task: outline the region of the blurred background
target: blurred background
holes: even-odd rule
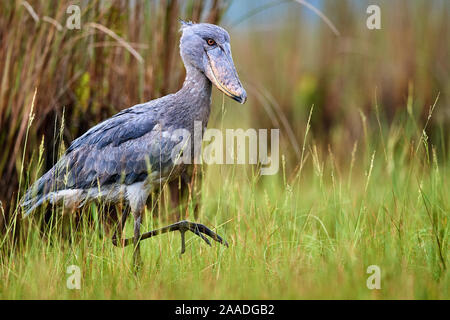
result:
[[[439,160],[444,161],[448,158],[450,126],[450,34],[450,2],[443,0],[390,0],[383,1],[321,0],[308,1],[327,16],[337,29],[337,34],[311,9],[295,1],[227,1],[223,0],[151,1],[138,0],[84,1],[0,1],[0,199],[3,208],[0,213],[0,228],[16,200],[21,171],[27,171],[33,181],[37,171],[51,168],[57,158],[59,141],[66,146],[92,126],[123,109],[178,90],[184,79],[184,70],[178,51],[179,19],[220,24],[228,30],[231,36],[233,54],[238,73],[249,95],[248,103],[242,107],[214,90],[210,127],[245,128],[280,128],[281,136],[280,152],[284,155],[287,173],[291,173],[298,166],[309,113],[313,105],[310,134],[315,145],[326,154],[331,147],[336,162],[348,163],[355,144],[364,142],[365,146],[376,146],[383,142],[379,134],[403,126],[405,117],[410,120],[402,135],[415,139],[427,121],[430,108],[437,101],[433,115],[427,126],[427,136],[439,150]],[[382,30],[368,30],[366,9],[372,3],[381,7]],[[81,9],[81,29],[68,30],[65,25],[70,15],[66,11],[69,4],[78,4]],[[38,162],[39,146],[43,146],[42,168],[35,164],[30,171],[22,167]],[[33,96],[37,89],[33,122],[27,135]],[[58,132],[64,120],[64,132]]]

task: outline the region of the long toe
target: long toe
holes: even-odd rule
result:
[[[228,247],[228,243],[221,237],[203,224],[194,223],[190,223],[189,225],[189,229],[194,233],[200,236],[205,240],[206,239],[201,233],[205,234],[212,238],[214,240]]]
[[[201,233],[200,233],[198,229],[194,228],[194,230],[191,230],[193,233],[200,237],[210,246],[211,246],[211,243],[208,238],[207,238]]]

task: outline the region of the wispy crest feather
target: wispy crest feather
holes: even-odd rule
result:
[[[182,30],[185,29],[185,28],[193,26],[195,23],[191,21],[186,21],[180,18],[179,19],[179,20],[181,24],[180,31],[184,31]]]

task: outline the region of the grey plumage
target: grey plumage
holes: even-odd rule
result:
[[[178,92],[124,110],[92,128],[74,141],[54,167],[40,178],[27,192],[21,202],[26,216],[45,202],[56,204],[63,203],[73,209],[93,200],[103,200],[109,202],[117,202],[123,200],[129,203],[135,217],[140,216],[149,193],[160,183],[176,178],[184,169],[184,165],[172,163],[172,151],[179,141],[173,138],[173,132],[178,129],[187,129],[193,137],[194,121],[201,121],[203,128],[206,128],[210,112],[211,92],[211,83],[215,84],[223,92],[243,104],[246,99],[246,94],[237,75],[231,55],[228,32],[218,26],[206,24],[183,23],[180,45],[180,52],[186,68],[186,78],[182,88]]]

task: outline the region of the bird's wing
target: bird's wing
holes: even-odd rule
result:
[[[87,189],[92,187],[109,185],[114,183],[118,183],[128,185],[145,180],[151,171],[157,171],[161,173],[166,169],[171,167],[172,160],[171,153],[178,141],[167,135],[167,131],[162,131],[159,122],[143,134],[136,133],[136,135],[130,133],[126,134],[127,138],[123,142],[119,143],[115,140],[106,145],[105,139],[100,139],[98,143],[91,145],[83,145],[66,156],[70,159],[66,162],[71,164],[69,170],[65,168],[61,168],[63,172],[66,171],[63,184],[64,188],[77,189]]]
[[[74,140],[66,152],[67,155],[86,145],[95,145],[100,149],[111,144],[117,146],[129,140],[138,138],[151,131],[156,123],[154,112],[151,112],[148,105],[142,104],[122,111],[110,118],[95,126],[78,138]]]
[[[180,139],[175,139],[169,134],[170,128],[165,128],[158,120],[157,108],[153,108],[143,105],[139,105],[124,111],[92,128],[73,142],[64,155],[53,168],[39,179],[27,193],[23,202],[30,200],[34,197],[65,189],[84,189],[116,183],[132,184],[146,179],[150,170],[160,172],[167,168],[171,167],[172,159],[172,150],[180,143]]]

